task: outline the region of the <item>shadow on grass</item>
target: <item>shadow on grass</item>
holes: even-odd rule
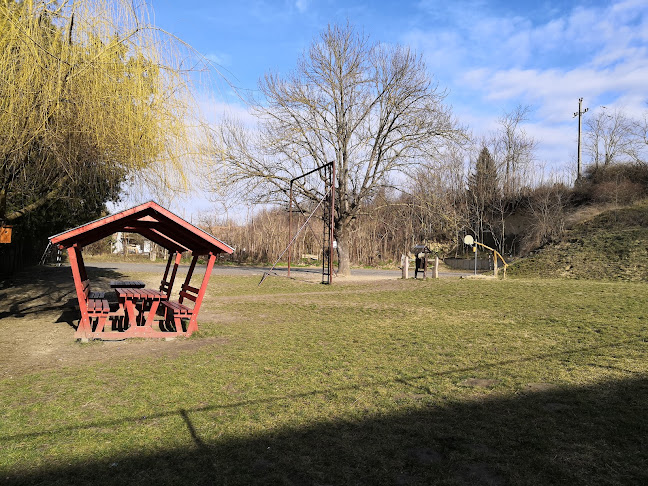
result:
[[[61,311],[62,315],[57,322],[67,322],[76,308],[76,318],[78,318],[78,308],[71,268],[65,267],[35,266],[24,270],[8,279],[4,280],[0,286],[0,301],[2,305],[0,309],[0,319],[11,317],[18,318],[56,311]],[[110,269],[86,267],[92,290],[109,289],[109,281],[123,278],[123,274]]]
[[[9,475],[0,473],[0,479],[5,485],[58,484],[220,484],[224,485],[273,484],[298,485],[357,484],[413,485],[434,484],[536,485],[541,484],[648,484],[648,377],[642,376],[586,387],[527,392],[511,398],[495,398],[430,407],[422,400],[418,408],[405,408],[398,413],[316,423],[300,428],[284,428],[240,438],[218,440],[218,406],[168,412],[182,418],[186,425],[187,447],[148,453],[129,450],[101,459],[89,457],[82,463]],[[208,429],[196,427],[192,418],[210,418],[199,422],[217,424]],[[10,447],[15,438],[2,439],[2,445]],[[88,432],[98,426],[91,423]]]

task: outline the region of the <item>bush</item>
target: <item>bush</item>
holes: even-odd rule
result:
[[[564,233],[567,211],[572,199],[572,190],[560,182],[555,184],[544,184],[531,191],[526,198],[525,211],[528,215],[526,230],[524,235],[520,253],[525,254],[530,251],[560,239]]]
[[[620,205],[628,205],[648,196],[648,165],[641,163],[625,163],[605,166],[591,166],[586,169],[582,180],[575,189],[576,201],[582,204],[593,203],[612,203]]]

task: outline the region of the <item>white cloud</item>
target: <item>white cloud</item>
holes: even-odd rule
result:
[[[295,5],[298,10],[300,13],[304,13],[307,10],[308,6],[308,0],[296,0]]]
[[[206,119],[211,124],[217,124],[226,119],[231,119],[236,120],[252,130],[257,126],[257,119],[243,102],[227,101],[224,98],[214,95],[213,92],[202,91],[197,97],[197,101],[201,112]]]
[[[224,53],[210,53],[205,55],[205,58],[214,63],[220,66],[227,66],[231,64],[231,55]]]
[[[430,69],[451,88],[450,102],[461,119],[469,122],[477,135],[491,131],[499,114],[517,104],[531,105],[536,109],[527,127],[529,133],[539,141],[538,158],[558,166],[572,163],[576,133],[571,115],[577,108],[577,99],[582,96],[591,110],[602,104],[624,107],[628,114],[636,116],[646,111],[648,98],[645,86],[648,79],[648,4],[643,0],[626,0],[602,7],[578,7],[553,13],[552,18],[541,20],[510,15],[497,16],[489,13],[487,4],[476,1],[458,3],[432,15],[432,8],[439,8],[438,2],[421,2],[421,7],[431,15],[445,16],[445,22],[438,22],[430,31],[419,28],[405,35],[404,40],[424,55]]]

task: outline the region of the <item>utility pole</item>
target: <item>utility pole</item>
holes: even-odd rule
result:
[[[582,168],[581,159],[581,144],[582,122],[582,115],[588,111],[588,108],[582,109],[583,98],[581,97],[579,100],[579,105],[578,112],[575,112],[573,116],[574,117],[578,116],[578,142],[577,165],[577,181],[580,181],[581,177],[581,166]]]

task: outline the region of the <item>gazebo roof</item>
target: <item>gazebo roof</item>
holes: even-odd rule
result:
[[[136,233],[173,252],[191,251],[195,255],[205,255],[211,253],[231,253],[235,250],[210,234],[200,229],[152,201],[145,203],[109,216],[104,217],[50,237],[50,242],[63,248],[67,248],[76,245],[80,248],[118,232],[125,232]]]

